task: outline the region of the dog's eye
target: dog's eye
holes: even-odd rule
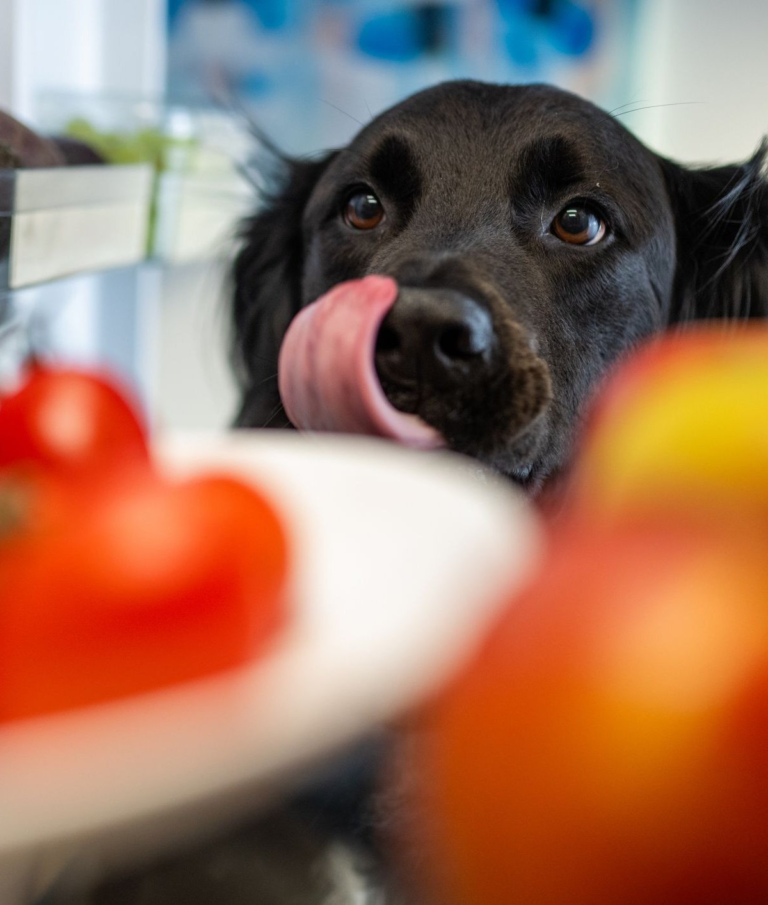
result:
[[[552,229],[553,233],[564,242],[577,245],[593,245],[598,243],[604,236],[606,232],[606,225],[603,219],[589,206],[580,202],[568,204],[558,215],[553,222]]]
[[[345,223],[356,230],[370,230],[379,225],[383,218],[384,214],[383,208],[379,200],[373,192],[369,191],[358,191],[349,197],[344,207],[343,216]]]

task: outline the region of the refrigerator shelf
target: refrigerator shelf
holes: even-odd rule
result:
[[[155,174],[151,166],[140,164],[121,166],[85,166],[44,169],[0,170],[0,291],[17,289],[85,272],[132,265],[145,259]]]

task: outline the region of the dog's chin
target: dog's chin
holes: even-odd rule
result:
[[[502,477],[520,488],[526,495],[535,498],[546,491],[559,470],[553,466],[544,464],[544,460],[530,454],[529,448],[516,449],[514,443],[509,447],[494,451],[473,449],[471,444],[455,444],[447,443],[445,448],[477,461],[478,471],[485,475],[489,473]],[[278,426],[291,430],[299,430],[286,418],[285,423]]]
[[[513,469],[507,472],[501,472],[503,476],[511,481],[527,494],[532,497],[537,497],[547,488],[551,474],[539,461],[534,463]]]
[[[417,416],[444,438],[446,448],[475,460],[484,468],[508,479],[529,495],[535,496],[541,492],[554,468],[548,451],[549,419],[548,415],[549,383],[545,371],[539,370],[541,378],[533,381],[538,386],[528,394],[527,404],[498,405],[489,410],[478,405],[472,397],[453,396],[450,400],[432,395],[421,397],[416,390],[394,385],[385,378],[381,378],[381,385],[390,404],[401,412]],[[489,397],[499,399],[502,394],[489,392]]]
[[[474,449],[466,446],[458,447],[448,445],[454,450],[475,459],[488,469],[513,483],[529,496],[536,497],[546,488],[551,476],[557,469],[547,463],[548,457],[542,453],[543,439],[543,432],[537,429],[539,425],[532,425],[525,435],[497,449]]]

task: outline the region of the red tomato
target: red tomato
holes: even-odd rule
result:
[[[413,815],[421,831],[408,837],[408,850],[418,850],[435,900],[444,905],[599,905],[665,903],[715,905],[768,901],[768,545],[764,537],[650,531],[615,537],[570,537],[558,547],[540,578],[516,601],[472,665],[423,720],[409,769],[414,771]]]
[[[89,484],[118,467],[145,467],[149,461],[146,431],[122,393],[110,379],[81,371],[52,369],[34,365],[21,389],[11,395],[0,399],[0,468],[13,464],[34,463],[66,479]]]
[[[149,477],[111,487],[82,512],[70,510],[66,530],[43,534],[32,532],[25,542],[14,540],[14,555],[3,558],[0,538],[0,722],[104,701],[191,679],[241,664],[259,652],[286,619],[285,583],[287,552],[285,535],[274,509],[257,492],[228,477],[207,477],[173,486]]]

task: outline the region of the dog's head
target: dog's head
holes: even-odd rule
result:
[[[652,153],[611,116],[578,97],[547,86],[508,87],[456,81],[417,94],[369,123],[349,146],[315,161],[286,161],[284,182],[247,226],[244,246],[235,264],[235,339],[244,393],[238,424],[287,426],[277,388],[277,354],[287,327],[298,311],[338,283],[373,273],[395,277],[401,294],[381,327],[375,365],[385,393],[396,409],[417,414],[441,433],[451,448],[474,456],[535,490],[566,465],[585,401],[609,365],[639,340],[670,325],[698,318],[758,316],[768,312],[768,192],[762,177],[763,149],[744,165],[690,171]]]

